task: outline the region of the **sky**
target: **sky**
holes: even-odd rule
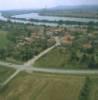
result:
[[[86,5],[97,4],[98,6],[98,0],[0,0],[0,10],[4,10],[19,9],[34,9],[38,8],[36,9],[45,8],[49,8],[61,5],[69,6],[72,5],[72,6],[79,5]]]

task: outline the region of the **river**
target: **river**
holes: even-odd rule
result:
[[[31,19],[32,17],[32,19],[43,20],[56,21],[61,21],[59,20],[66,21],[71,21],[84,22],[92,22],[90,21],[94,22],[98,22],[98,20],[96,19],[82,18],[66,17],[61,17],[47,16],[41,16],[37,13],[32,13],[28,14],[24,14],[12,16],[10,17],[19,18]],[[45,22],[46,23],[42,22],[36,22],[26,21],[15,19],[9,19],[13,22],[24,23],[26,24],[27,23],[39,25],[45,25],[52,26],[56,26],[59,24],[55,23],[51,23]],[[8,19],[2,16],[1,12],[0,14],[0,20],[7,21]],[[63,25],[66,26],[73,26],[71,25]]]
[[[32,19],[30,18],[34,19],[43,20],[56,21],[61,21],[59,20],[66,21],[72,21],[85,22],[90,22],[90,21],[94,22],[98,22],[98,19],[88,18],[82,18],[68,17],[63,17],[49,16],[42,16],[37,13],[29,13],[31,14],[26,14],[11,16],[17,18],[21,18]]]

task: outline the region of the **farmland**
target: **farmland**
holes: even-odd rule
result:
[[[64,100],[77,100],[79,99],[80,91],[82,88],[85,82],[85,77],[83,76],[84,77],[78,76],[80,77],[76,76],[66,75],[59,75],[51,74],[53,75],[47,74],[38,73],[28,74],[24,73],[20,73],[17,77],[10,82],[5,89],[0,92],[0,99],[5,100],[14,100],[12,99],[17,100],[61,100],[59,99]]]
[[[33,73],[29,74],[24,72],[21,72],[6,86],[0,90],[0,99],[3,100],[61,100],[59,99],[64,100],[97,100],[98,96],[97,94],[98,90],[98,76],[96,75],[78,75],[66,75],[58,74],[40,73]]]

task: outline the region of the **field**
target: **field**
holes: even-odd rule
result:
[[[85,66],[83,66],[79,64],[73,63],[69,63],[68,60],[69,54],[67,54],[65,49],[55,48],[55,49],[51,51],[44,56],[39,59],[39,60],[35,62],[34,66],[37,67],[41,67],[52,68],[56,68],[71,69],[87,69],[87,66],[83,65]]]
[[[4,82],[15,70],[13,69],[2,66],[0,66],[0,83]]]
[[[6,39],[7,32],[5,31],[0,31],[0,48],[5,47],[8,42],[7,37]]]
[[[0,100],[79,100],[80,92],[82,88],[84,85],[85,81],[85,77],[84,76],[80,76],[64,75],[56,75],[52,74],[52,75],[49,74],[35,73],[32,74],[20,73],[16,78],[11,81],[1,92],[0,90]]]

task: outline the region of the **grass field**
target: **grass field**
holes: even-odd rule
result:
[[[60,48],[55,48],[55,49],[51,51],[42,57],[37,61],[35,62],[34,66],[37,67],[41,67],[52,68],[56,68],[71,69],[87,69],[87,67],[88,66],[74,63],[69,63],[68,59],[69,55],[70,54],[67,54],[65,50]]]
[[[20,73],[16,78],[11,81],[1,92],[0,90],[0,100],[79,100],[80,92],[85,82],[85,78],[84,76],[80,76],[64,75],[57,75],[51,74],[53,75],[47,74],[38,73],[28,74],[24,73]]]
[[[14,74],[12,73],[16,70],[2,66],[0,66],[0,83],[4,82],[11,74]]]
[[[2,31],[0,31],[0,48],[7,46],[5,45],[8,44],[8,41],[6,37],[7,33],[8,32]]]

